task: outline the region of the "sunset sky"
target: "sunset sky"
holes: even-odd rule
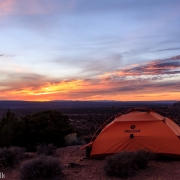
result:
[[[38,101],[61,100],[116,100],[123,101],[156,100],[180,100],[180,0],[0,0],[0,100],[19,100]]]

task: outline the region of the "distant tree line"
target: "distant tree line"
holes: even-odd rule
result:
[[[59,111],[55,110],[49,110],[35,113],[30,115],[26,115],[26,116],[20,119],[18,119],[15,113],[10,111],[11,110],[7,110],[6,114],[0,120],[0,147],[4,147],[17,146],[26,147],[28,151],[29,150],[35,150],[36,146],[43,143],[47,144],[51,143],[58,147],[60,147],[65,146],[65,142],[64,137],[69,134],[75,132],[75,131],[74,127],[70,124],[68,116],[63,114]]]

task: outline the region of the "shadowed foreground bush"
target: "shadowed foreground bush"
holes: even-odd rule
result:
[[[7,166],[13,166],[14,164],[18,164],[21,159],[25,156],[25,148],[15,147],[9,147],[11,148],[6,148],[0,149],[0,165]]]
[[[125,151],[120,153],[107,157],[105,167],[104,165],[104,169],[107,175],[112,176],[120,177],[122,178],[126,178],[135,174],[136,170],[141,169],[145,169],[143,168],[147,167],[148,161],[150,160],[152,153],[142,150],[140,150],[135,152],[131,152]]]
[[[43,144],[41,144],[37,146],[37,154],[42,155],[50,155],[54,154],[57,148],[58,147],[56,147],[52,144],[47,144],[49,145]]]
[[[57,178],[58,180],[62,179],[62,167],[58,159],[56,159],[51,157],[43,156],[39,156],[41,157],[31,160],[28,161],[23,164],[20,170],[21,180],[29,180],[48,179]]]

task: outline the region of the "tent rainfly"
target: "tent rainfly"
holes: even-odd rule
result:
[[[134,108],[121,113],[117,114],[113,121],[109,119],[104,123],[102,125],[95,134],[89,143],[80,149],[86,148],[86,155],[92,157],[90,158],[95,158],[112,154],[117,153],[123,151],[134,151],[142,149],[147,150],[153,152],[157,154],[170,155],[176,155],[180,156],[180,128],[175,122],[168,118],[162,116],[155,111],[145,108]]]

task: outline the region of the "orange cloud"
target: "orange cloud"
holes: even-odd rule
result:
[[[171,84],[153,83],[145,83],[141,81],[134,80],[118,81],[106,81],[99,79],[100,80],[95,80],[78,80],[64,81],[57,83],[46,83],[45,85],[35,89],[31,88],[25,88],[18,90],[13,90],[5,91],[0,95],[1,99],[18,100],[38,101],[61,100],[122,100],[126,101],[139,100],[171,100],[175,99],[179,97],[180,93],[173,90],[171,90],[179,87],[172,87],[175,86]]]
[[[157,60],[141,65],[137,65],[133,66],[112,72],[107,73],[98,77],[94,77],[94,79],[76,79],[60,81],[56,79],[50,79],[47,77],[41,75],[30,73],[10,74],[5,78],[9,77],[9,81],[4,82],[0,82],[1,89],[0,92],[0,99],[23,100],[36,100],[40,101],[57,100],[164,100],[162,99],[171,100],[176,100],[177,97],[180,97],[180,92],[178,91],[180,88],[179,80],[180,70],[179,72],[180,64],[179,59],[175,58],[171,58],[162,60]],[[12,77],[18,81],[10,80],[12,78]]]
[[[111,72],[109,72],[99,76],[101,79],[105,79],[118,78],[123,78],[128,79],[129,77],[138,78],[143,75],[145,75],[150,78],[154,78],[156,76],[161,76],[162,79],[164,75],[179,75],[180,73],[180,56],[176,56],[171,58],[166,59],[156,60],[149,62],[148,63],[131,65],[130,67],[121,69]]]

